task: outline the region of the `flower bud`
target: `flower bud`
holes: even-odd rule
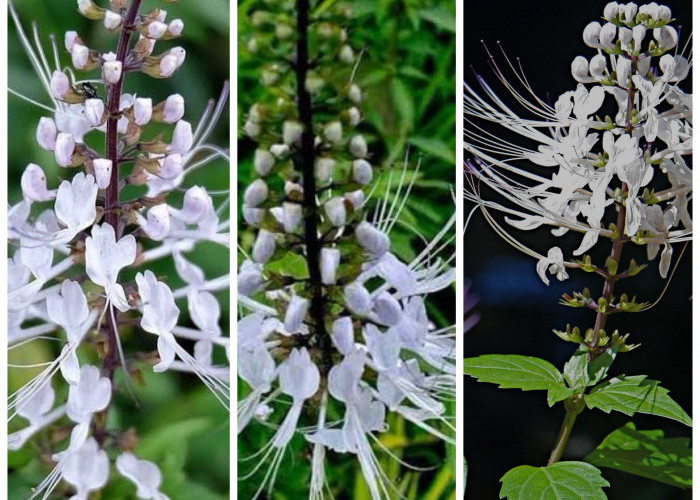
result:
[[[322,248],[320,255],[320,267],[322,284],[327,285],[334,285],[336,282],[336,275],[340,260],[340,250],[333,248]]]
[[[327,201],[324,205],[326,215],[331,224],[336,227],[341,227],[345,225],[346,219],[345,199],[341,197],[334,197]]]
[[[299,201],[303,199],[303,188],[300,184],[289,181],[286,181],[284,189],[285,189],[285,194],[287,198],[294,200]]]
[[[244,296],[248,296],[254,293],[263,285],[263,281],[260,266],[246,260],[241,266],[237,278],[237,292]]]
[[[170,232],[170,217],[167,204],[163,203],[149,209],[145,223],[141,225],[142,230],[148,235],[148,237],[156,241],[160,241],[166,238]]]
[[[193,134],[191,126],[189,122],[181,120],[176,123],[171,144],[167,147],[168,153],[178,153],[183,155],[187,153],[191,147],[193,142]]]
[[[68,52],[72,52],[73,47],[75,43],[79,41],[80,39],[76,31],[67,31],[64,36],[64,46]]]
[[[267,184],[261,179],[255,179],[246,189],[244,193],[244,202],[245,206],[256,207],[263,203],[267,198],[269,193]]]
[[[588,62],[586,58],[582,56],[576,56],[572,63],[571,67],[571,71],[573,78],[579,82],[585,83],[590,80],[588,73],[589,67]]]
[[[350,203],[354,210],[360,209],[365,200],[365,195],[362,189],[350,192],[344,194],[345,199]]]
[[[601,29],[600,23],[596,22],[591,22],[584,28],[583,35],[583,39],[585,44],[590,47],[595,48],[599,47],[599,36]]]
[[[146,36],[151,39],[158,39],[162,38],[165,33],[166,33],[168,29],[168,25],[163,22],[159,21],[154,21],[148,24],[146,32]]]
[[[105,11],[101,8],[96,5],[92,0],[78,0],[77,3],[78,7],[78,11],[85,17],[92,20],[101,20],[105,15]]]
[[[354,53],[352,49],[349,45],[344,45],[341,49],[339,53],[339,57],[340,61],[346,64],[352,64],[355,58]]]
[[[663,279],[667,278],[670,267],[673,250],[671,244],[665,244],[664,249],[661,254],[659,265],[659,269],[660,275]]]
[[[373,172],[370,163],[363,159],[353,160],[352,169],[353,180],[358,183],[364,185],[368,185],[371,181],[373,176]]]
[[[254,156],[254,168],[257,174],[261,176],[267,176],[275,165],[275,159],[273,155],[268,151],[263,149],[256,149]]]
[[[331,180],[333,172],[334,167],[336,162],[334,159],[327,157],[317,157],[315,164],[315,176],[318,181],[322,184],[326,184]]]
[[[106,189],[110,183],[113,165],[111,160],[107,159],[99,158],[92,161],[95,180],[98,188],[102,189]]]
[[[175,153],[166,156],[163,160],[158,171],[158,176],[163,179],[168,180],[175,179],[183,172],[182,157],[180,154]]]
[[[272,232],[262,229],[258,233],[252,252],[252,257],[255,263],[266,263],[274,255],[276,247],[275,235]]]
[[[115,30],[121,26],[122,22],[122,16],[116,13],[109,10],[106,10],[104,14],[104,25],[107,30]]]
[[[628,28],[622,27],[618,30],[618,34],[622,50],[629,51],[630,49],[629,45],[632,40],[632,31]]]
[[[604,9],[604,13],[603,17],[607,20],[611,20],[617,18],[619,10],[619,6],[617,2],[611,2],[606,5]]]
[[[249,225],[253,227],[258,227],[263,221],[265,216],[266,210],[261,208],[258,208],[243,206],[242,211],[245,222]]]
[[[349,88],[348,92],[348,96],[351,101],[356,104],[359,104],[362,100],[362,94],[360,88],[356,84],[352,84]]]
[[[171,76],[179,67],[177,56],[168,54],[162,57],[159,64],[158,76],[164,78]]]
[[[357,225],[355,232],[356,238],[363,249],[374,256],[379,257],[383,255],[388,251],[390,244],[388,236],[368,222],[364,221]]]
[[[75,148],[75,143],[73,135],[68,133],[59,133],[56,140],[54,154],[55,152],[55,159],[59,166],[67,167],[72,165],[72,158]]]
[[[659,21],[669,22],[671,19],[671,10],[668,6],[662,5],[660,5],[658,10],[657,15]]]
[[[72,89],[67,75],[60,71],[54,71],[50,83],[50,87],[52,94],[56,99],[61,100],[68,96]]]
[[[104,103],[102,99],[96,98],[90,98],[85,101],[85,116],[88,122],[94,127],[96,127],[102,124],[105,108]]]
[[[358,135],[353,136],[349,144],[349,150],[352,155],[357,158],[362,158],[366,157],[367,153],[367,145],[365,140],[363,136],[358,134]]]
[[[302,207],[299,203],[284,202],[282,207],[283,211],[282,224],[286,233],[292,233],[296,231],[302,220]]]
[[[204,188],[197,186],[193,186],[186,191],[183,201],[183,207],[180,213],[180,218],[189,224],[194,224],[198,222],[207,215],[211,208],[212,202],[208,194]]]
[[[270,152],[274,157],[278,159],[282,159],[286,157],[289,153],[289,146],[285,144],[273,144],[270,148]]]
[[[302,135],[303,131],[303,127],[300,123],[296,121],[286,120],[283,124],[283,142],[288,145],[296,144],[300,139]]]
[[[122,71],[122,62],[116,59],[116,54],[113,53],[103,54],[104,63],[103,61],[103,78],[106,82],[111,84],[115,84],[121,79]]]
[[[354,334],[352,320],[349,316],[345,316],[337,319],[333,322],[331,334],[333,344],[341,354],[346,355],[351,352],[354,346]]]
[[[602,26],[599,35],[600,47],[607,50],[611,50],[615,48],[615,39],[617,35],[617,26],[614,24],[609,22]]]
[[[678,40],[678,36],[677,32],[673,27],[669,26],[662,26],[664,27],[653,29],[653,37],[657,40],[659,47],[663,50],[667,51],[674,48],[677,44]]]
[[[58,134],[54,119],[46,117],[41,117],[39,121],[36,133],[36,140],[40,147],[48,151],[53,151],[55,147],[57,132]]]
[[[294,33],[293,29],[290,25],[281,23],[277,23],[275,26],[275,35],[278,39],[283,40],[287,39]]]
[[[627,86],[628,82],[628,78],[630,74],[631,70],[631,61],[623,56],[619,56],[617,60],[616,69],[617,77],[617,81],[619,85],[623,86]]]
[[[370,312],[371,304],[371,296],[369,292],[365,287],[358,283],[353,283],[345,287],[343,296],[346,307],[354,314],[361,316],[365,316]]]
[[[142,126],[147,124],[151,120],[152,114],[152,98],[136,98],[133,108],[134,114],[134,120],[137,125]]]
[[[342,124],[338,121],[334,121],[325,125],[323,133],[328,142],[332,144],[336,144],[341,141],[342,137]]]
[[[374,310],[381,322],[389,326],[393,326],[400,322],[403,316],[403,312],[397,299],[389,293],[385,291],[378,295],[374,302]]]
[[[173,19],[168,25],[167,31],[170,37],[176,37],[180,36],[184,29],[184,22],[180,19]]]
[[[73,66],[77,69],[86,69],[88,65],[90,55],[89,50],[86,46],[78,43],[75,43],[72,48],[71,53],[71,59]]]
[[[55,191],[49,191],[47,188],[47,182],[45,174],[42,168],[34,163],[30,163],[25,169],[21,178],[21,187],[24,198],[32,202],[44,202],[55,198]]]
[[[285,330],[290,333],[295,333],[299,331],[302,326],[310,305],[309,300],[298,296],[299,295],[293,295],[289,302],[285,313],[284,326]]]
[[[632,36],[634,43],[634,50],[637,52],[641,51],[642,42],[646,34],[646,27],[640,24],[635,26],[632,30]]]
[[[607,60],[605,56],[601,54],[596,54],[590,61],[589,69],[590,75],[598,80],[602,79],[607,68]]]
[[[624,7],[624,15],[625,23],[629,24],[629,23],[633,22],[637,12],[638,6],[632,2],[628,2]]]
[[[259,123],[248,119],[244,125],[244,131],[249,137],[254,138],[260,134],[261,130]],[[284,145],[287,147],[289,146]]]
[[[351,126],[355,127],[356,126],[360,123],[361,119],[361,115],[357,107],[352,107],[347,110],[348,115],[348,119]]]
[[[180,120],[184,115],[184,108],[185,102],[183,97],[179,94],[174,94],[169,96],[166,100],[159,103],[153,110],[153,119],[157,121],[172,124]]]

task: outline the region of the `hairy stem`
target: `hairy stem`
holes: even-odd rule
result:
[[[297,103],[299,119],[303,127],[300,154],[294,160],[296,169],[302,173],[303,186],[304,239],[309,277],[308,285],[311,295],[309,312],[313,323],[313,334],[323,354],[323,364],[325,372],[331,367],[331,347],[325,325],[324,293],[320,270],[320,255],[322,243],[318,231],[319,216],[316,195],[317,191],[314,168],[315,160],[315,151],[312,107],[310,94],[306,89],[306,79],[309,68],[308,32],[310,4],[309,0],[296,0],[297,18],[297,41],[295,62]]]
[[[106,127],[106,136],[105,151],[107,159],[112,160],[112,168],[110,182],[105,193],[105,221],[113,227],[117,239],[120,235],[119,224],[119,168],[118,127],[120,101],[125,73],[124,69],[117,83],[108,85],[107,92],[107,105],[108,115]],[[110,304],[106,317],[105,326],[106,348],[105,357],[103,361],[102,374],[113,382],[114,372],[119,363],[118,342],[118,331],[117,316]],[[130,41],[141,0],[133,0],[128,9],[119,38],[117,50],[117,60],[122,62],[122,68],[126,67],[125,62]],[[94,427],[94,437],[101,445],[106,435],[106,416],[107,408]]]

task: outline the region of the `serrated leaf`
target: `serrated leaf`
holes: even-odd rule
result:
[[[546,390],[548,394],[548,402],[550,406],[557,402],[565,399],[573,394],[572,390],[566,386],[563,376],[552,364],[539,358],[520,355],[483,355],[475,358],[468,358],[464,360],[464,373],[473,377],[482,382],[499,384],[499,388],[509,388],[520,389],[524,391],[537,390]]]
[[[692,452],[689,438],[665,438],[662,430],[637,430],[634,423],[630,422],[623,427],[614,431],[606,437],[600,445],[583,460],[596,466],[612,468],[685,489],[692,487]]]
[[[604,379],[607,374],[608,370],[615,358],[617,353],[620,349],[620,345],[616,345],[608,349],[607,349],[592,361],[588,366],[589,385],[594,385]]]
[[[274,274],[299,280],[309,279],[308,265],[304,256],[298,253],[286,252],[281,258],[271,262],[264,267],[266,271]]]
[[[501,479],[502,487],[500,491],[500,498],[510,500],[606,500],[607,498],[602,489],[610,485],[602,476],[600,470],[592,465],[583,462],[569,461],[567,462],[558,462],[545,467],[536,467],[525,465],[516,467],[507,472]]]
[[[579,346],[572,356],[567,362],[564,367],[563,374],[568,384],[574,391],[579,392],[583,391],[587,386],[589,382],[587,357],[588,349],[584,346]]]
[[[588,408],[598,408],[607,413],[613,410],[619,411],[629,416],[633,416],[637,412],[655,415],[679,421],[692,427],[692,420],[687,414],[668,394],[668,390],[659,386],[659,381],[647,379],[645,375],[627,377],[622,376],[611,379],[594,387],[589,394],[584,395],[584,400]]]

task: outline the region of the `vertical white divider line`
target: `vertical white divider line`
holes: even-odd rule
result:
[[[700,249],[697,244],[693,244],[692,253],[692,264],[693,270],[692,289],[693,293],[692,316],[693,331],[692,354],[693,369],[692,374],[693,409],[692,414],[695,419],[700,415],[700,341],[698,335],[700,331],[698,321],[700,317],[700,304],[698,300],[700,296]],[[692,67],[693,87],[693,106],[696,105],[697,96],[700,92],[700,71],[695,63]],[[693,5],[692,20],[692,28],[700,27],[700,9],[697,5]],[[696,167],[697,162],[693,162],[693,186],[697,185],[700,180],[700,173]],[[693,443],[697,443],[700,438],[700,430],[694,425],[692,431]],[[693,471],[693,484],[700,480],[700,467],[694,466]],[[694,152],[698,150],[698,139],[695,135],[692,140]],[[696,38],[693,35],[693,55],[697,47]],[[694,446],[694,459],[697,459],[697,447]],[[698,212],[693,205],[692,215]]]
[[[464,48],[463,37],[463,21],[464,1],[456,0],[456,17],[455,32],[456,40],[455,103],[456,123],[455,127],[456,141],[456,188],[455,192],[456,226],[456,297],[455,320],[456,358],[457,368],[455,380],[456,389],[456,440],[456,498],[462,498],[466,479],[463,466],[465,454],[464,445],[464,401],[462,367],[462,361],[464,357],[464,337],[462,329],[464,314],[463,308],[464,302],[464,267],[463,263],[464,253],[464,244],[463,237],[464,229],[463,164],[463,123],[462,110],[463,82],[464,78],[463,69],[463,52]]]
[[[2,472],[0,484],[8,485],[7,452],[7,411],[8,391],[7,310],[7,260],[8,252],[7,245],[8,169],[7,165],[8,155],[8,76],[9,67],[8,50],[9,43],[8,20],[8,9],[6,2],[1,10],[0,18],[5,38],[2,53],[2,66],[0,70],[0,85],[2,95],[0,99],[0,163],[5,167],[0,169],[3,177],[0,183],[0,235],[5,244],[0,245],[0,260],[5,269],[0,274],[0,287],[1,291],[0,310],[0,329],[3,346],[0,356],[0,377],[2,390],[1,394],[2,400],[0,415],[0,419],[3,423],[1,432],[3,447],[0,463],[2,468]]]
[[[237,191],[238,181],[238,167],[237,136],[238,122],[237,117],[238,97],[237,60],[238,36],[237,24],[238,12],[238,4],[231,2],[230,7],[230,61],[231,97],[229,109],[230,117],[229,121],[230,125],[231,162],[230,166],[231,216],[230,273],[233,277],[230,287],[230,324],[229,331],[231,346],[230,363],[231,390],[236,393],[236,397],[230,398],[237,402],[237,304],[237,269],[238,213]],[[237,412],[231,409],[230,425],[230,498],[237,499],[237,466],[238,462],[237,449]],[[235,224],[233,220],[234,214],[236,218]]]

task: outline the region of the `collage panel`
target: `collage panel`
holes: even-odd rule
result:
[[[238,320],[237,331],[238,393],[238,498],[447,499],[456,498],[455,343],[455,181],[456,177],[455,8],[454,1],[298,1],[243,1],[238,4]]]
[[[538,0],[531,2],[470,2],[469,15],[481,21],[464,32],[464,122],[465,197],[464,278],[465,282],[464,391],[464,450],[469,465],[466,498],[547,499],[690,499],[692,495],[691,409],[692,401],[692,103],[691,2],[674,1],[658,3],[558,2]]]
[[[73,1],[17,0],[7,6],[8,123],[2,142],[6,143],[7,235],[7,367],[3,367],[8,388],[7,499],[230,499],[229,341],[230,337],[230,286],[229,51],[230,39],[229,6],[225,0],[180,3],[151,0],[85,0]]]

